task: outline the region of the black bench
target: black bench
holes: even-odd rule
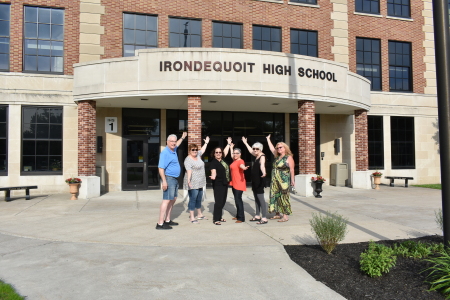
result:
[[[35,186],[18,186],[14,187],[0,187],[0,191],[5,191],[5,199],[7,202],[11,201],[10,192],[12,190],[21,190],[25,189],[26,191],[26,200],[30,200],[30,195],[29,190],[32,189],[36,189],[39,187]]]
[[[411,177],[407,177],[391,176],[385,176],[385,178],[390,179],[390,186],[394,187],[394,180],[397,179],[404,179],[405,181],[405,187],[408,187],[408,180],[412,180],[415,178]]]

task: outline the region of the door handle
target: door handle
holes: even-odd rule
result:
[[[144,169],[148,168],[147,167],[147,163],[145,161],[144,163]]]

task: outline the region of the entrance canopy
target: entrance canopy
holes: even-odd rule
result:
[[[89,100],[96,100],[97,107],[136,107],[178,109],[187,109],[187,95],[202,95],[202,110],[264,111],[269,112],[288,112],[297,111],[298,100],[307,100],[316,101],[316,113],[342,114],[347,113],[351,114],[358,109],[370,110],[370,82],[363,77],[349,71],[347,65],[313,57],[274,52],[238,49],[200,48],[159,48],[138,50],[136,57],[119,58],[76,64],[74,76],[74,101]]]

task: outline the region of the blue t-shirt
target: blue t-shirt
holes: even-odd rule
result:
[[[164,150],[160,153],[160,157],[158,167],[165,170],[165,175],[168,176],[175,177],[179,177],[180,175],[181,170],[177,154],[176,152],[178,147],[175,147],[174,151],[172,151],[166,146]]]

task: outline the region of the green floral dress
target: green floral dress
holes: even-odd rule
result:
[[[272,172],[272,179],[270,191],[269,213],[277,212],[288,215],[292,213],[290,202],[290,195],[289,191],[290,185],[290,169],[287,165],[288,156],[286,155],[274,161]]]

